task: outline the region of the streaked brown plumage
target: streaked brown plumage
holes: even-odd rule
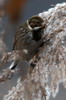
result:
[[[43,43],[42,36],[44,32],[43,31],[45,26],[44,21],[41,17],[37,16],[34,16],[32,17],[23,24],[20,26],[15,35],[13,46],[13,50],[21,50],[19,51],[24,50],[28,51],[26,52],[28,53],[24,53],[22,57],[22,59],[28,61],[37,53],[38,49],[41,45]],[[17,62],[15,61],[13,66],[10,67],[11,70],[13,67],[14,66],[16,66],[18,61]]]

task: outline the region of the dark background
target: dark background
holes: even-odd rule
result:
[[[7,45],[8,49],[8,51],[11,51],[12,49],[12,41],[17,28],[19,27],[19,25],[31,17],[31,16],[36,15],[44,11],[49,9],[49,7],[50,9],[52,4],[55,5],[55,4],[65,2],[66,0],[62,1],[64,0],[28,0],[28,1],[24,10],[24,12],[21,19],[20,20],[18,24],[9,23],[7,15],[4,17],[3,21],[6,31],[7,34],[5,36],[5,41]],[[18,77],[22,75],[22,77],[23,79],[25,74],[26,76],[25,72],[26,73],[25,69],[28,69],[25,67],[27,67],[26,63],[24,66],[24,62],[20,64],[24,67],[22,68],[20,68],[20,72],[16,72],[12,78],[13,79],[6,81],[8,82],[2,83],[0,83],[0,100],[3,100],[3,95],[7,94],[8,93],[8,89],[9,90],[14,86],[16,86],[16,84]],[[51,95],[50,100],[66,100],[66,91],[62,85],[61,83],[59,92],[56,97],[57,98],[52,98],[52,97]]]

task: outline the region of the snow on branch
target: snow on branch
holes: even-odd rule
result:
[[[40,16],[44,19],[46,19],[46,26],[44,30],[44,42],[45,40],[44,46],[40,48],[38,56],[34,56],[34,58],[29,62],[35,62],[36,64],[36,66],[30,75],[30,73],[28,73],[27,76],[23,82],[19,79],[17,83],[16,87],[14,87],[10,90],[6,96],[4,96],[4,100],[40,100],[49,99],[50,94],[52,94],[53,97],[55,97],[59,90],[59,84],[62,83],[63,83],[64,87],[66,87],[66,3],[61,3],[63,4],[58,4],[53,8],[52,8],[47,11],[40,13],[39,16]]]

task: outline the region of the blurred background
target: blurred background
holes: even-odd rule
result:
[[[0,60],[1,58],[3,53],[8,51],[12,51],[13,42],[13,38],[15,33],[17,29],[20,25],[21,24],[32,16],[35,15],[36,15],[46,10],[47,10],[53,6],[51,5],[56,5],[54,4],[65,2],[66,0],[62,1],[64,0],[0,0]],[[27,68],[27,64],[26,62],[22,62],[18,65],[20,68],[19,67],[20,71],[16,72],[13,76],[11,80],[9,80],[4,83],[0,83],[0,100],[3,100],[3,96],[8,93],[8,89],[9,91],[14,85],[15,87],[17,83],[16,83],[19,76],[22,76],[22,81],[25,77],[29,66],[29,64]],[[60,91],[57,95],[56,98],[52,98],[52,97],[51,95],[50,100],[63,100],[61,99],[65,100],[66,98],[66,91],[62,85],[61,83],[60,86]],[[0,70],[0,75],[2,72],[2,70],[10,65],[10,63],[6,65],[1,67]]]

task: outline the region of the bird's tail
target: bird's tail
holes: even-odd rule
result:
[[[18,63],[17,61],[13,61],[9,68],[10,69],[12,70],[15,69]]]

